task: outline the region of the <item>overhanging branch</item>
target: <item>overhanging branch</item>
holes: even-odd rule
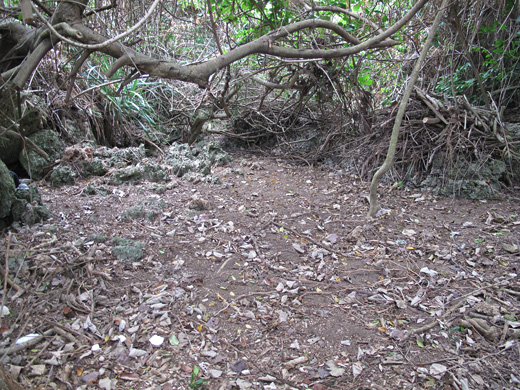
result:
[[[231,64],[252,54],[267,54],[282,58],[305,59],[327,59],[347,56],[369,49],[387,47],[397,44],[390,37],[400,29],[426,4],[428,0],[420,0],[407,12],[405,16],[388,29],[363,42],[340,26],[329,21],[317,19],[305,20],[287,25],[205,62],[193,65],[181,65],[177,63],[156,59],[138,52],[121,44],[118,40],[139,28],[150,15],[160,0],[155,0],[145,16],[133,27],[122,34],[110,39],[95,32],[81,22],[81,17],[85,3],[89,0],[80,0],[79,4],[71,2],[64,2],[60,4],[68,4],[67,13],[64,17],[53,16],[52,21],[67,23],[67,28],[62,28],[61,32],[43,19],[50,31],[52,36],[76,46],[90,50],[100,51],[116,59],[108,71],[108,77],[112,76],[117,70],[124,66],[132,66],[141,73],[156,77],[178,80],[197,84],[202,87],[207,87],[210,76]],[[276,42],[292,34],[307,29],[319,29],[328,30],[335,33],[352,46],[344,48],[330,49],[297,49],[275,45]],[[23,64],[16,77],[16,85],[22,87],[38,63]],[[43,50],[50,50],[49,45],[41,47],[38,56],[30,55],[32,62],[41,59]],[[75,13],[70,10],[75,9]],[[39,11],[35,10],[40,16]]]

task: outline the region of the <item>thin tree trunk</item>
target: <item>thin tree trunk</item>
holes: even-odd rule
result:
[[[391,167],[394,158],[402,120],[404,116],[407,105],[419,73],[430,47],[447,5],[449,0],[443,0],[441,7],[441,11],[437,13],[427,39],[422,49],[420,56],[415,65],[400,103],[398,111],[393,128],[386,158],[382,165],[373,176],[370,188],[370,197],[369,195],[370,206],[368,214],[369,217],[374,217],[380,208],[377,196],[377,189],[380,179]]]

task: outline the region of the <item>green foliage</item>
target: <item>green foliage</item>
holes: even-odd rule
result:
[[[501,88],[512,83],[517,83],[520,78],[520,33],[511,36],[507,24],[496,21],[491,25],[482,25],[478,31],[478,44],[473,44],[470,48],[471,54],[478,67],[478,72],[482,81],[484,89],[489,91]],[[469,61],[460,65],[456,61],[451,64],[454,69],[453,74],[448,74],[440,77],[435,91],[452,97],[454,91],[456,95],[466,95],[472,103],[481,103],[481,98],[474,72]],[[458,50],[455,46],[452,50]]]
[[[295,14],[291,9],[289,0],[256,1],[254,0],[244,0],[240,1],[230,0],[218,0],[212,3],[212,10],[219,20],[222,20],[236,27],[235,38],[239,44],[245,43],[261,36],[273,30],[293,21]]]
[[[470,70],[471,65],[468,61],[468,63],[458,67],[453,73],[440,77],[439,81],[436,87],[436,92],[444,94],[448,96],[452,96],[452,81],[456,96],[457,95],[463,94],[468,88],[472,88],[475,84],[475,79],[473,78],[467,79],[466,76]]]
[[[199,389],[203,388],[205,382],[207,382],[207,379],[201,378],[197,379],[198,376],[200,372],[200,370],[198,366],[194,365],[192,371],[189,387],[195,389]]]
[[[108,83],[104,75],[110,65],[110,58],[101,54],[93,57],[89,67],[84,74],[86,80],[89,87],[94,87],[98,86],[100,93],[104,96],[106,104],[105,109],[113,113],[115,117],[119,121],[131,120],[139,124],[148,136],[150,136],[149,131],[153,129],[157,130],[160,126],[160,119],[156,113],[166,108],[160,106],[159,91],[166,86],[159,82],[138,78],[121,87],[123,74],[121,70],[116,73],[114,83]]]
[[[372,85],[374,81],[371,78],[369,73],[365,73],[359,76],[358,77],[358,83],[363,86],[367,86],[368,87]]]

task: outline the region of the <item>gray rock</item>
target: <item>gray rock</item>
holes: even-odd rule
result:
[[[103,159],[98,157],[94,157],[91,161],[83,161],[80,163],[81,175],[85,177],[94,176],[102,176],[106,174],[109,170],[109,168]]]
[[[142,161],[146,158],[146,152],[145,148],[143,144],[138,147],[132,147],[123,149],[115,148],[110,149],[104,148],[94,153],[103,157],[109,157],[109,165],[112,167],[122,167],[132,165],[136,165]]]
[[[67,165],[59,165],[52,171],[51,176],[51,184],[55,187],[60,187],[66,185],[74,185],[77,174],[71,166]]]
[[[39,193],[38,189],[35,185],[29,184],[21,183],[15,191],[15,197],[18,199],[24,200],[28,202],[35,202],[40,205],[42,205],[41,195]]]
[[[173,144],[168,150],[166,159],[167,163],[172,169],[173,173],[179,177],[190,174],[190,177],[195,177],[199,174],[206,176],[210,175],[212,166],[224,165],[228,163],[232,160],[231,156],[222,150],[218,144],[214,142],[202,142],[194,146],[190,146],[186,144]]]
[[[143,166],[145,178],[153,182],[166,182],[170,180],[168,173],[166,168],[159,165],[151,163],[148,163]]]
[[[434,160],[431,174],[421,183],[421,187],[433,189],[434,194],[447,197],[456,196],[472,199],[485,199],[495,197],[500,190],[500,180],[506,172],[506,165],[503,161],[491,159],[484,163],[479,162],[469,163],[462,158],[448,171],[444,171],[444,157],[441,153]]]
[[[74,119],[65,117],[61,120],[63,127],[62,131],[66,133],[67,137],[67,141],[74,144],[78,144],[86,141],[95,144],[96,141],[93,133],[91,124],[86,120],[81,121],[76,118]]]
[[[13,221],[17,222],[21,222],[26,225],[32,225],[43,221],[50,218],[51,214],[47,208],[43,204],[38,190],[35,185],[29,184],[25,190],[21,184],[15,192],[15,198],[12,205],[11,212]]]
[[[88,183],[86,187],[82,191],[81,195],[85,196],[86,195],[95,195],[106,196],[110,194],[110,191],[105,187],[101,185],[102,186],[98,186],[91,184],[93,183]]]
[[[170,180],[167,168],[157,164],[147,162],[143,165],[139,164],[121,168],[114,172],[113,179],[113,184],[119,185],[126,182],[134,184],[144,180],[149,180],[153,182],[166,182]]]
[[[39,180],[43,178],[47,172],[49,166],[62,156],[64,149],[64,145],[57,133],[51,130],[42,130],[28,137],[32,142],[38,146],[48,154],[49,159],[45,159],[32,150],[27,149],[27,156],[20,152],[19,160],[24,168],[31,176],[32,180]]]
[[[113,177],[113,182],[116,186],[126,182],[134,184],[142,180],[144,176],[143,168],[139,166],[128,166],[130,167],[121,168],[114,172]]]
[[[135,206],[128,209],[122,214],[122,219],[142,219],[146,218],[147,220],[152,221],[159,215],[160,215],[163,210],[167,208],[167,204],[161,200],[151,199],[141,201]]]

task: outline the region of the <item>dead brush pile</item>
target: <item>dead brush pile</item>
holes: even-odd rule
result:
[[[448,105],[417,88],[416,93],[412,96],[402,126],[393,169],[390,175],[393,181],[411,185],[437,188],[440,194],[445,195],[455,194],[472,197],[485,197],[468,192],[468,179],[488,187],[488,196],[506,186],[510,186],[520,182],[519,170],[520,164],[520,131],[516,125],[503,122],[499,110],[472,106],[467,100],[460,99],[456,104]],[[385,158],[392,129],[398,106],[392,106],[376,113],[372,132],[356,139],[342,157],[355,162],[357,173],[365,179],[369,179]]]

